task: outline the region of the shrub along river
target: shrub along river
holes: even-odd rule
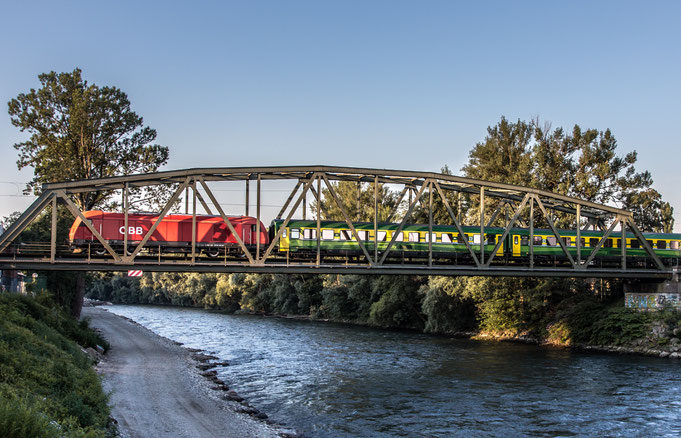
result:
[[[506,343],[463,340],[337,324],[243,315],[230,315],[197,309],[116,305],[106,307],[112,312],[129,317],[157,333],[190,347],[209,351],[231,365],[217,369],[219,377],[256,407],[278,422],[291,426],[310,437],[401,436],[628,436],[681,436],[681,364],[674,360],[644,357],[610,355]]]

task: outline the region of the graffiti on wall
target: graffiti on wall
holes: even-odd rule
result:
[[[675,293],[625,293],[625,307],[644,310],[653,309],[658,309],[666,307],[681,308],[681,294]]]

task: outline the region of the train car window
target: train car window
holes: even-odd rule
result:
[[[603,246],[606,248],[612,248],[613,246],[613,239],[606,239]]]
[[[450,233],[442,233],[441,237],[441,241],[444,243],[452,243],[452,234]]]
[[[679,249],[679,241],[671,241],[670,244],[670,249],[677,250]]]
[[[496,244],[496,235],[494,234],[488,234],[487,237],[487,244],[492,245]]]
[[[456,239],[457,243],[462,244],[464,244],[465,243],[464,236],[460,234],[457,234]]]
[[[519,237],[518,235],[514,235],[514,245],[518,245],[519,241]]]
[[[476,244],[480,244],[480,234],[474,234],[473,237],[473,243]]]
[[[615,239],[615,247],[621,248],[622,246],[622,240],[621,238],[619,239]]]
[[[425,233],[425,242],[429,242],[432,238],[432,242],[436,242],[437,241],[436,234],[437,233],[433,233],[429,235],[429,233]]]
[[[387,232],[385,231],[378,231],[378,241],[386,241]]]
[[[653,240],[647,240],[647,243],[652,247],[650,248],[654,247],[654,243]]]
[[[325,229],[321,230],[321,238],[324,240],[333,240],[334,238],[334,231],[330,229]]]
[[[339,236],[341,241],[342,240],[346,241],[348,240],[352,240],[351,235],[351,231],[349,230],[341,230]]]
[[[658,240],[657,243],[657,248],[660,249],[666,249],[667,245],[666,241],[664,240]]]
[[[548,247],[549,246],[557,246],[557,240],[555,236],[548,236],[546,239]]]
[[[596,247],[598,245],[599,239],[597,238],[590,238],[589,241],[589,246],[592,247]]]
[[[631,248],[640,248],[640,241],[637,239],[631,239]]]
[[[303,238],[306,239],[316,239],[316,229],[304,229],[303,232]]]
[[[291,229],[290,232],[290,239],[299,239],[300,237],[300,230],[298,229]]]
[[[586,245],[586,239],[584,238],[580,238],[580,243],[581,247],[587,246]]]
[[[397,239],[396,237],[395,241],[401,242],[405,239],[404,238],[403,232],[401,232],[397,235]]]
[[[360,239],[361,240],[365,241],[369,240],[369,231],[363,230],[357,230],[358,235]]]
[[[563,237],[563,239],[565,246],[572,246],[572,238],[570,237]]]
[[[529,244],[529,236],[524,235],[522,236],[521,237],[521,245],[524,246],[528,246]]]
[[[533,236],[533,246],[542,246],[543,240],[542,236]]]
[[[409,232],[408,235],[409,242],[418,242],[420,241],[420,237],[418,232]]]
[[[251,226],[251,232],[254,233],[256,232],[256,226],[257,225],[253,224]]]

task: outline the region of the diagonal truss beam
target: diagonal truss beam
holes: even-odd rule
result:
[[[499,249],[505,240],[509,233],[511,229],[517,220],[521,213],[531,196],[528,192],[523,199],[520,205],[509,223],[505,228],[501,238],[498,241],[488,259],[484,264],[485,267],[489,267],[492,261],[495,257]]]
[[[426,187],[430,185],[431,180],[427,179],[429,180],[424,181],[416,195],[415,199],[411,202],[407,211],[404,217],[399,225],[397,229],[393,234],[391,239],[386,249],[383,253],[378,265],[383,265],[384,262],[401,232],[402,232],[404,226],[410,217],[415,206],[420,201],[422,196],[425,191]]]
[[[535,195],[532,195],[547,221],[549,226],[557,240],[561,248],[569,260],[572,266],[575,268],[576,264],[573,258],[569,252],[560,234],[556,228],[554,222],[548,213],[544,205],[539,197]]]
[[[52,196],[54,196],[54,192],[50,191],[44,191],[31,205],[0,237],[0,253],[4,252],[6,249],[25,229],[46,207],[50,202]]]
[[[154,223],[137,246],[130,256],[124,257],[124,261],[129,262],[133,262],[136,257],[144,247],[164,218],[185,189],[188,188],[192,178],[188,176],[182,184],[180,184],[171,198],[167,203],[163,210]]]
[[[652,248],[645,237],[640,231],[634,222],[632,218],[623,218],[627,222],[637,238],[639,240],[649,256],[653,259],[658,269],[663,270],[665,269],[664,265],[657,254],[655,254]]]
[[[300,204],[307,193],[314,180],[320,176],[316,171],[306,182],[301,193],[291,209],[285,220],[272,240],[270,244],[261,259],[257,261],[257,265],[263,265],[266,260],[269,256],[276,245],[278,244],[284,229],[286,228],[292,217],[295,212]]]
[[[391,222],[394,216],[397,212],[399,208],[399,207],[403,200],[405,195],[409,188],[406,184],[398,196],[398,199],[394,207],[386,220],[387,223]]]
[[[476,266],[481,268],[481,264],[475,252],[465,236],[463,229],[456,217],[442,189],[437,181],[435,181],[434,184],[442,200],[444,205],[454,224],[466,247],[469,253],[473,259]]]
[[[611,225],[604,234],[598,242],[595,248],[593,249],[588,257],[583,264],[583,267],[586,268],[593,260],[596,256],[598,252],[614,230],[617,224],[620,220],[622,219],[618,217]]]
[[[342,213],[347,225],[351,230],[360,247],[365,255],[370,266],[375,264],[361,239],[359,239],[359,236],[345,208],[340,201],[332,185],[327,178],[326,174],[321,174],[328,189],[337,206],[338,206]]]
[[[64,192],[60,190],[61,191],[57,191],[57,195],[64,200],[68,209],[75,218],[79,218],[95,237],[104,247],[109,254],[113,257],[116,262],[121,262],[121,258],[112,248],[109,244],[93,226],[90,220],[86,218],[80,210]]]
[[[228,228],[231,234],[234,236],[237,243],[251,264],[255,264],[255,261],[252,256],[250,252],[246,247],[238,233],[236,231],[234,227],[219,203],[210,189],[207,185],[203,178],[199,178],[199,182],[204,189],[204,190]]]
[[[299,188],[303,183],[303,180],[298,180],[297,184],[296,185],[290,194],[283,206],[280,210],[276,217],[276,219],[281,219],[282,216],[286,210],[297,192]]]

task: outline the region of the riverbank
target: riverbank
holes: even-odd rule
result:
[[[91,318],[91,325],[100,330],[111,345],[111,349],[97,367],[103,377],[105,389],[111,392],[112,415],[117,421],[122,437],[275,437],[287,432],[250,415],[246,404],[239,402],[236,395],[225,392],[219,383],[208,380],[210,373],[198,368],[205,364],[201,357],[172,341],[157,335],[140,325],[96,307],[88,307],[83,310],[84,316]]]
[[[0,436],[11,438],[41,438],[83,436],[104,438],[115,435],[115,428],[110,422],[108,399],[93,368],[93,357],[104,352],[109,345],[88,327],[87,322],[79,322],[67,315],[45,295],[36,299],[20,295],[3,293],[0,296]]]

